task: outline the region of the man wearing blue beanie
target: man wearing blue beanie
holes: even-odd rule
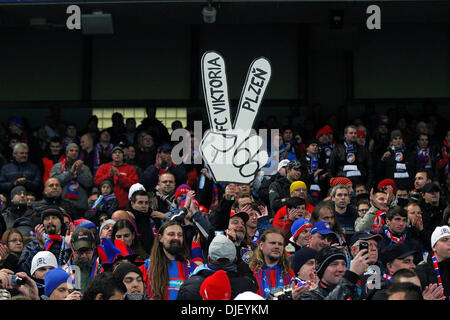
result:
[[[48,271],[45,277],[45,287],[44,291],[46,296],[51,300],[81,300],[81,293],[78,291],[73,291],[73,283],[70,278],[70,276],[67,272],[60,268],[56,268]]]

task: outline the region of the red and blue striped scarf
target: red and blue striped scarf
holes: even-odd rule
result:
[[[258,285],[258,289],[257,294],[258,294],[265,298],[269,295],[270,291],[279,287],[289,285],[290,283],[290,279],[295,276],[291,268],[289,274],[284,273],[278,264],[272,267],[265,266],[259,271],[254,270],[253,273]]]

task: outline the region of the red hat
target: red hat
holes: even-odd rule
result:
[[[362,130],[357,130],[357,137],[365,137],[366,136],[366,132]]]
[[[334,177],[330,179],[330,186],[333,188],[338,185],[341,184],[348,186],[348,185],[352,185],[352,184],[351,180],[345,177]]]
[[[317,132],[316,137],[317,139],[321,136],[325,134],[333,133],[334,132],[332,128],[328,125],[326,125],[323,127]]]
[[[212,275],[207,277],[203,282],[200,289],[200,294],[204,300],[231,300],[231,285],[228,276],[224,270],[218,270]]]
[[[383,179],[385,180],[380,181],[376,188],[380,189],[385,188],[385,187],[390,185],[393,189],[393,193],[396,194],[396,186],[395,182],[391,179]]]

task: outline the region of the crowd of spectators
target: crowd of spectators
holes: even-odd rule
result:
[[[427,104],[421,113],[411,115],[403,109],[390,109],[385,113],[376,113],[369,106],[361,117],[351,120],[334,115],[325,120],[311,117],[300,127],[270,116],[258,123],[258,129],[279,129],[278,133],[268,135],[269,166],[277,168],[270,174],[262,169],[251,185],[215,183],[206,166],[191,160],[199,157],[199,142],[194,135],[188,137],[191,148],[176,161],[172,151],[178,141],[172,141],[169,131],[155,115],[155,108],[147,108],[147,117],[138,125],[133,118],[124,119],[121,113],[113,113],[111,128],[99,129],[97,116],[90,117],[85,128],[52,116],[37,128],[30,128],[29,119],[13,116],[1,130],[0,177],[0,299],[65,300],[168,300],[267,299],[324,300],[385,300],[394,299],[435,300],[450,299],[450,173],[449,169],[450,129],[446,120]],[[174,121],[172,129],[181,128],[181,121]]]

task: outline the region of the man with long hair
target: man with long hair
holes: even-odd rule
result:
[[[291,285],[291,280],[295,275],[291,267],[289,259],[284,248],[284,234],[278,229],[270,228],[263,233],[258,244],[257,248],[254,252],[249,265],[253,273],[259,287],[257,293],[265,298],[269,295],[270,291],[282,286]]]
[[[146,285],[148,295],[154,300],[175,300],[181,286],[189,277],[194,270],[195,264],[190,261],[189,252],[184,240],[184,234],[183,229],[178,222],[171,220],[161,225],[159,229],[151,251],[150,259],[145,260],[144,264],[140,268],[143,274],[143,278]]]

